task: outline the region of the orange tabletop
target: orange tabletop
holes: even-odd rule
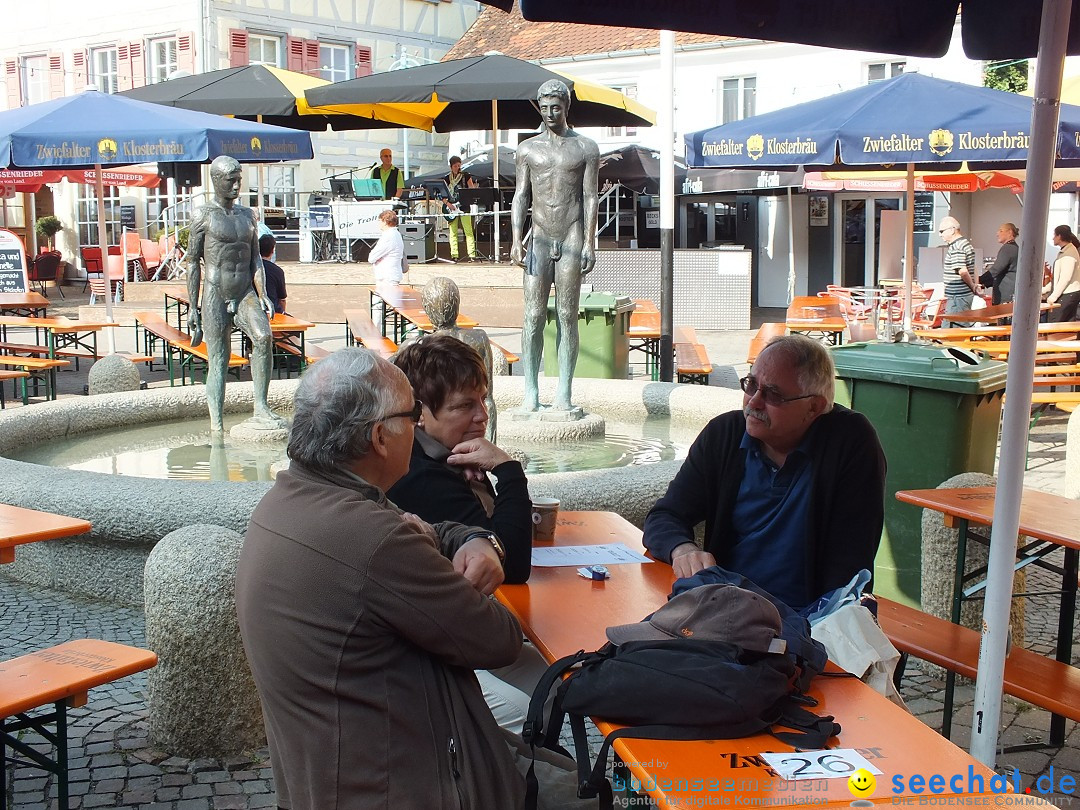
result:
[[[954,322],[989,322],[1013,317],[1013,303],[1005,303],[986,307],[979,309],[972,309],[949,313],[942,314],[943,320]],[[1043,303],[1039,306],[1041,311],[1046,311],[1058,307],[1054,304]]]
[[[284,332],[302,332],[314,327],[314,323],[301,320],[290,315],[279,313],[275,313],[269,322],[271,331],[275,333]]]
[[[1080,549],[1080,501],[1025,487],[1022,494],[1019,532],[1026,536],[1043,540],[1068,548]],[[955,528],[958,518],[986,526],[992,525],[996,488],[991,486],[947,489],[902,490],[897,492],[895,497],[900,501],[943,513],[947,526]]]
[[[25,293],[0,293],[0,313],[12,313],[18,315],[32,315],[47,309],[50,304],[49,299],[36,292],[29,292]]]
[[[119,326],[118,323],[106,321],[99,322],[75,320],[64,317],[48,317],[0,316],[0,325],[9,326],[19,326],[46,329],[53,332],[98,331],[107,327]]]
[[[64,538],[89,532],[92,527],[89,521],[0,503],[0,563],[12,563],[15,557],[15,546],[32,542]]]
[[[627,334],[629,338],[648,339],[659,339],[661,331],[661,317],[659,312],[642,311],[634,310],[631,314]]]
[[[434,327],[425,311],[421,308],[417,307],[395,307],[395,310],[401,314],[401,316],[414,325],[419,330],[425,332],[432,331]],[[463,314],[457,315],[456,325],[460,328],[474,328],[479,326],[479,322],[472,318]]]
[[[782,781],[756,756],[762,752],[794,750],[766,734],[735,740],[680,741],[620,739],[613,746],[640,784],[640,793],[648,793],[660,807],[704,807],[735,802],[735,797],[767,797],[765,804],[851,804],[846,779]],[[573,567],[533,568],[528,584],[500,586],[496,597],[520,619],[525,633],[548,660],[606,643],[606,626],[638,621],[665,602],[674,576],[669,565],[658,563],[610,565],[610,579],[600,582],[584,580]],[[821,702],[815,712],[834,715],[844,730],[830,747],[855,748],[884,772],[878,778],[878,800],[889,801],[893,776],[903,775],[905,787],[897,796],[911,795],[906,782],[911,775],[967,776],[969,767],[987,781],[994,773],[902,709],[853,678],[818,678],[810,692]],[[641,551],[641,531],[613,512],[559,512],[554,544],[577,545],[619,542]],[[617,727],[599,720],[596,725],[606,734]]]

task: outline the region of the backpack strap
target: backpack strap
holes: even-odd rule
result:
[[[780,716],[773,724],[792,730],[788,731],[769,730],[771,734],[779,740],[795,747],[812,750],[824,748],[831,737],[838,735],[841,731],[841,727],[831,715],[818,715],[803,708],[795,701],[786,698],[780,702]]]

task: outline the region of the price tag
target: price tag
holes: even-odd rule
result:
[[[779,778],[787,780],[840,778],[847,779],[857,770],[864,769],[876,775],[883,773],[854,749],[828,749],[830,750],[806,751],[794,753],[765,753],[759,754],[777,774]]]

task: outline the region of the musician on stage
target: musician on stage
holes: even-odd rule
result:
[[[380,164],[372,169],[371,178],[380,180],[383,190],[383,199],[390,200],[400,198],[404,187],[404,178],[398,168],[393,165],[392,151],[388,148],[383,148],[380,153]]]
[[[478,183],[470,174],[461,170],[461,157],[454,155],[449,158],[450,173],[443,177],[449,190],[449,197],[443,201],[443,212],[448,220],[450,235],[450,252],[452,260],[458,261],[459,257],[458,235],[459,225],[464,232],[467,251],[467,261],[478,261],[476,249],[473,216],[463,211],[460,206],[459,192],[461,188],[478,188]]]

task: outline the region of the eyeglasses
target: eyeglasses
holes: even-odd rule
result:
[[[939,230],[939,234],[943,234],[947,232],[956,230],[956,228],[949,226],[951,227],[942,228]]]
[[[744,393],[751,398],[760,392],[767,405],[776,406],[781,406],[787,403],[808,398],[815,396],[815,394],[809,394],[791,397],[784,397],[778,390],[771,386],[759,387],[757,380],[751,374],[740,379],[740,386]]]
[[[409,411],[394,413],[381,418],[377,421],[385,421],[396,418],[407,417],[415,424],[419,422],[423,409],[423,404],[419,399],[415,399],[413,408]]]

